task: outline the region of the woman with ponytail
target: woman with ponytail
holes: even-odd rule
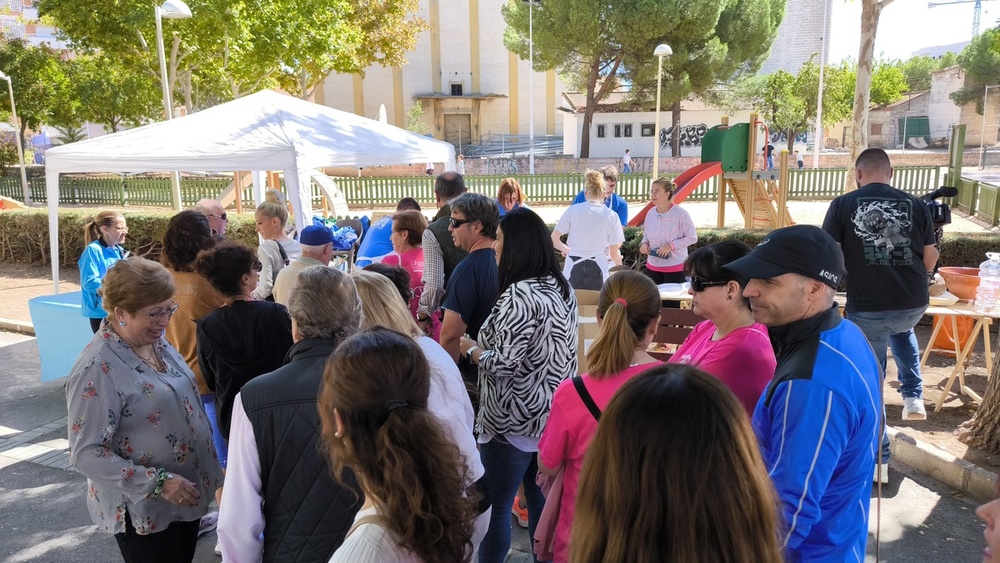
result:
[[[551,412],[539,445],[540,470],[553,475],[563,468],[562,493],[554,544],[555,562],[567,562],[570,531],[575,510],[577,488],[585,453],[598,425],[598,420],[585,403],[582,393],[586,393],[598,410],[603,410],[618,389],[637,374],[661,363],[645,352],[658,327],[661,302],[657,287],[646,275],[633,271],[622,271],[611,276],[600,291],[597,316],[600,329],[587,354],[588,373],[560,384],[554,395]]]
[[[125,219],[120,213],[113,211],[103,211],[84,227],[85,240],[87,245],[78,261],[78,266],[80,273],[82,293],[82,314],[89,318],[92,331],[96,333],[107,314],[103,307],[100,292],[104,276],[114,263],[128,256],[129,252],[122,247],[128,232]]]
[[[331,558],[330,562],[469,562],[473,554],[472,537],[478,499],[466,494],[467,470],[460,453],[437,417],[427,409],[430,386],[430,367],[418,344],[409,336],[379,327],[346,338],[327,362],[319,402],[323,437],[335,477],[340,478],[348,467],[358,478],[366,500],[343,544]]]

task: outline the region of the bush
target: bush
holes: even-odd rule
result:
[[[12,210],[0,212],[0,262],[33,263],[50,264],[50,255],[47,211],[38,209]],[[133,213],[126,211],[124,215],[128,223],[129,233],[124,246],[134,254],[158,260],[161,247],[161,240],[172,213]],[[60,211],[58,215],[60,266],[75,266],[84,248],[84,227],[97,213],[90,211]],[[227,237],[244,243],[253,248],[257,248],[258,240],[253,216],[230,213]]]

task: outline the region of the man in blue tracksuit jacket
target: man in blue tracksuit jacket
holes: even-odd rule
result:
[[[778,362],[775,375],[756,406],[752,421],[766,466],[779,495],[784,521],[783,538],[789,562],[863,561],[865,556],[872,479],[879,447],[882,406],[879,363],[859,327],[841,317],[832,297],[845,273],[843,254],[834,240],[817,226],[799,225],[773,231],[747,256],[725,266],[749,280],[743,295],[750,300],[754,319],[767,325]]]

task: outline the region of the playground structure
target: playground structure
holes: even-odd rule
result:
[[[758,125],[764,125],[755,114],[751,114],[751,123],[728,124],[728,118],[723,117],[722,123],[708,130],[702,142],[702,163],[683,172],[674,179],[677,189],[673,199],[673,203],[680,203],[704,182],[718,175],[722,176],[718,201],[718,225],[721,229],[725,224],[725,205],[728,193],[732,195],[744,217],[746,229],[774,229],[794,224],[787,208],[789,174],[787,149],[780,151],[777,169],[767,170],[756,169],[755,162],[757,153]],[[628,226],[641,226],[653,204],[649,204],[628,222]],[[765,147],[767,138],[765,125]]]

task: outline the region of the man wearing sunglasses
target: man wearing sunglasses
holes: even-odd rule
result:
[[[218,235],[225,236],[226,231],[228,224],[228,219],[226,211],[219,201],[206,198],[201,200],[194,206],[193,210],[203,214],[208,218],[211,230],[214,235]]]
[[[862,558],[866,548],[872,476],[876,468],[876,453],[880,441],[882,412],[880,371],[877,359],[860,327],[840,315],[833,297],[846,271],[842,251],[830,235],[813,225],[798,225],[772,231],[750,254],[723,267],[749,280],[742,294],[749,299],[754,320],[767,326],[777,361],[775,374],[755,408],[752,423],[765,464],[777,490],[786,528],[782,536],[789,561],[847,561]]]

